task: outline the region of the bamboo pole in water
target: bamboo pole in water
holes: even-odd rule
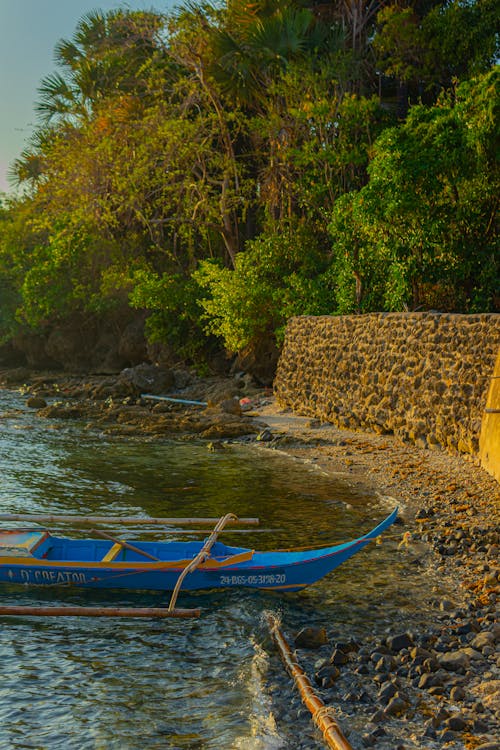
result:
[[[162,607],[150,608],[144,607],[140,608],[128,607],[98,607],[68,606],[64,607],[56,606],[45,607],[41,606],[14,606],[0,606],[0,616],[63,616],[103,617],[146,618],[187,618],[200,616],[201,609],[176,609],[170,610]]]
[[[219,518],[146,518],[142,517],[98,516],[61,515],[43,514],[32,514],[0,513],[0,521],[26,521],[38,523],[57,523],[96,524],[119,525],[119,524],[136,525],[159,525],[163,526],[170,525],[197,525],[212,526],[218,522]],[[259,518],[237,518],[236,516],[228,522],[230,524],[259,525]]]
[[[279,627],[278,621],[274,615],[267,613],[266,617],[268,626],[272,636],[278,648],[283,662],[288,672],[293,679],[304,703],[311,713],[314,722],[322,732],[328,747],[334,750],[354,750],[343,734],[339,725],[330,712],[331,711],[316,694],[307,676],[297,660]]]

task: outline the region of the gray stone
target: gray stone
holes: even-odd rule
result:
[[[408,633],[403,633],[388,637],[387,641],[387,645],[389,649],[393,652],[398,652],[405,648],[410,648],[413,644],[413,637]]]
[[[375,671],[382,673],[389,673],[395,669],[396,665],[395,659],[389,655],[382,655],[375,665]]]
[[[29,408],[38,409],[47,407],[47,403],[43,397],[33,396],[27,399],[26,404]]]
[[[450,695],[450,699],[455,702],[459,702],[464,700],[466,695],[465,690],[460,686],[454,686],[451,690]]]
[[[380,690],[378,694],[378,698],[381,703],[387,704],[394,696],[398,691],[396,686],[392,683],[386,683]]]
[[[439,656],[438,660],[441,666],[448,671],[459,672],[465,672],[470,666],[470,656],[462,650],[445,653]]]
[[[409,704],[407,700],[398,694],[396,694],[389,702],[385,709],[385,714],[389,716],[401,716],[408,710]]]
[[[444,723],[445,726],[453,731],[463,731],[468,725],[466,720],[460,715],[453,715],[448,718]]]
[[[328,637],[325,628],[307,627],[303,627],[294,639],[295,647],[299,648],[316,649],[328,643]]]
[[[470,643],[471,647],[481,652],[485,647],[495,645],[495,637],[493,633],[488,631],[484,631],[477,634],[474,638]]]
[[[321,668],[315,673],[314,678],[318,685],[324,688],[328,688],[333,686],[333,685],[340,675],[340,670],[336,666],[332,665],[326,665]]]
[[[337,648],[333,650],[330,659],[330,664],[339,665],[343,665],[347,663],[349,659],[348,655],[343,651]]]

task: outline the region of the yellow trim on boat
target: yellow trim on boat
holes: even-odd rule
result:
[[[61,568],[89,568],[102,569],[104,562],[108,568],[117,570],[135,568],[143,570],[145,568],[152,571],[172,568],[181,569],[187,566],[192,560],[187,559],[172,561],[166,561],[150,562],[141,560],[131,561],[117,561],[105,559],[114,552],[114,547],[122,545],[114,545],[103,559],[99,561],[48,560],[31,557],[1,557],[1,566],[13,565],[25,567]],[[216,569],[223,568],[251,560],[254,553],[252,549],[221,560],[208,559],[199,565],[199,569]],[[112,554],[114,558],[119,550]]]
[[[270,591],[283,590],[291,589],[298,590],[304,588],[311,584],[287,584],[285,585],[279,585],[271,587],[259,587],[260,590]]]

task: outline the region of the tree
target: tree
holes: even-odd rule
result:
[[[160,34],[163,24],[163,17],[156,12],[115,10],[105,14],[100,11],[93,11],[83,16],[70,40],[62,39],[55,47],[55,61],[62,71],[51,74],[42,81],[39,89],[40,99],[36,108],[43,120],[49,122],[56,118],[70,121],[87,119],[92,116],[96,104],[106,99],[132,93],[137,97],[145,94],[148,87],[142,85],[150,74],[151,65],[164,64],[162,43]]]
[[[466,312],[495,309],[495,296],[498,285],[498,240],[495,223],[498,204],[499,180],[493,153],[498,125],[498,113],[493,94],[498,87],[499,70],[495,69],[486,75],[460,85],[453,96],[446,95],[433,107],[418,106],[411,108],[406,122],[399,127],[386,129],[377,140],[369,170],[369,183],[360,191],[345,199],[334,213],[331,230],[334,241],[334,275],[340,279],[339,268],[352,269],[351,279],[343,272],[340,294],[343,299],[351,300],[350,309],[354,309],[354,286],[361,284],[362,291],[357,300],[362,309],[438,308]],[[384,277],[369,270],[385,266]],[[350,218],[345,220],[346,209]]]

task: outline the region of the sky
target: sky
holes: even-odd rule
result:
[[[37,121],[34,109],[39,83],[44,77],[57,69],[53,57],[54,46],[62,38],[70,38],[80,18],[90,11],[98,9],[105,11],[125,6],[131,9],[147,10],[153,8],[163,11],[183,3],[172,0],[128,0],[124,3],[117,0],[0,0],[0,191],[8,191],[7,172],[10,164],[24,149]]]

